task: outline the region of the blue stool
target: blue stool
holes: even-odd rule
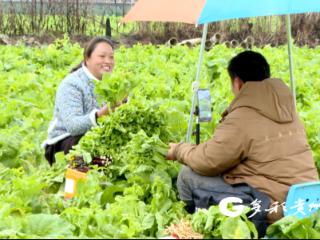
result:
[[[284,211],[284,216],[295,215],[300,219],[308,216],[320,209],[320,181],[315,182],[309,182],[300,184],[296,184],[290,187],[287,197],[285,207],[286,211]]]

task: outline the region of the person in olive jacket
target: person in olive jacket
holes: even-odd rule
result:
[[[281,79],[270,78],[270,68],[266,60],[261,54],[251,51],[244,51],[236,56],[229,62],[228,71],[231,79],[232,89],[235,97],[223,115],[220,123],[215,130],[212,138],[206,142],[198,145],[183,143],[176,144],[171,143],[167,156],[168,160],[177,160],[185,165],[180,172],[178,178],[178,187],[180,198],[189,205],[196,205],[203,198],[210,199],[211,203],[215,203],[212,199],[219,199],[219,193],[223,196],[239,196],[245,192],[238,185],[244,183],[252,189],[265,194],[270,201],[267,207],[284,204],[290,185],[304,182],[315,181],[319,179],[311,149],[307,140],[305,129],[296,112],[292,93],[285,83]],[[267,219],[270,224],[283,216],[280,206],[277,212],[267,212]]]

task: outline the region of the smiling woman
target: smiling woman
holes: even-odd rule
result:
[[[70,72],[61,83],[57,91],[56,95],[53,120],[51,122],[48,131],[48,137],[43,144],[45,151],[45,156],[51,166],[55,161],[54,154],[62,150],[66,155],[73,146],[77,144],[82,136],[92,127],[97,125],[97,118],[109,114],[108,107],[105,105],[99,108],[97,102],[95,94],[94,96],[95,81],[101,81],[104,73],[112,72],[114,65],[113,43],[108,39],[103,37],[96,37],[90,41],[84,51],[84,60]]]
[[[101,80],[103,73],[108,72],[112,72],[114,65],[114,59],[113,46],[112,42],[108,39],[103,37],[96,37],[90,41],[85,49],[84,54],[84,61],[80,63],[77,67],[74,68],[71,72],[75,71],[82,67],[82,65],[85,65],[92,75],[92,79]]]

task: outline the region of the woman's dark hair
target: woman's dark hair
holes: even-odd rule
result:
[[[252,51],[244,51],[236,56],[230,60],[228,67],[228,71],[230,76],[232,80],[233,81],[235,77],[239,77],[244,83],[248,81],[262,81],[265,79],[270,78],[270,67],[268,63],[264,57],[259,53]]]
[[[100,43],[106,43],[111,46],[112,50],[114,47],[113,42],[109,38],[103,37],[96,37],[92,39],[86,44],[86,46],[84,50],[83,57],[83,61],[73,68],[72,69],[70,72],[71,73],[81,68],[82,64],[85,59],[90,58],[97,45]]]

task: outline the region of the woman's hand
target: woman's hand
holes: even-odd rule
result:
[[[109,109],[107,105],[108,104],[104,104],[99,110],[96,114],[98,118],[104,115],[108,115],[109,113]],[[122,101],[118,101],[116,104],[111,107],[112,111],[116,110],[115,109],[123,104],[127,103],[128,99],[128,97],[125,97]]]
[[[122,103],[123,104],[124,104],[128,102],[129,100],[129,96],[128,95],[121,101]]]
[[[98,118],[104,115],[107,115],[109,112],[107,105],[106,104],[102,106],[97,113],[98,114],[96,114]]]
[[[122,100],[117,102],[116,103],[113,107],[112,105],[112,109],[113,111],[118,107],[128,102],[128,96],[126,97]]]

